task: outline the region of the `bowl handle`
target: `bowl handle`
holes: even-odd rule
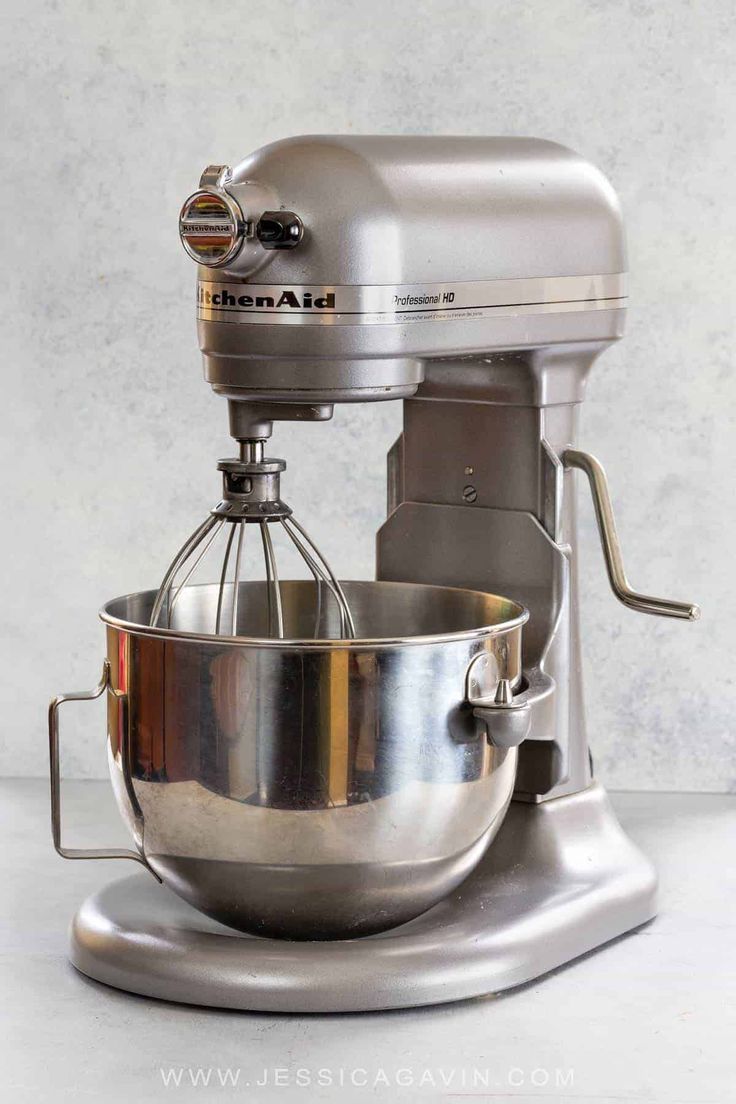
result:
[[[49,736],[52,836],[55,849],[59,855],[67,859],[128,859],[138,862],[144,866],[160,881],[158,877],[141,854],[130,849],[84,849],[63,847],[61,840],[61,800],[58,711],[61,705],[68,701],[85,701],[98,699],[107,689],[112,690],[110,679],[110,663],[105,659],[100,680],[94,690],[83,692],[71,692],[57,696],[51,702],[49,708]]]

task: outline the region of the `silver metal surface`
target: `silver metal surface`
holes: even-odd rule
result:
[[[510,595],[530,610],[530,621],[524,632],[524,673],[529,683],[548,687],[530,706],[528,737],[520,748],[515,797],[533,801],[548,800],[586,787],[592,778],[585,729],[577,584],[577,521],[572,466],[587,466],[598,495],[597,509],[611,580],[621,599],[635,608],[691,619],[698,607],[634,594],[626,583],[602,469],[588,456],[568,447],[577,438],[577,406],[549,390],[548,379],[566,374],[579,391],[600,347],[572,352],[565,347],[528,354],[490,356],[487,360],[434,366],[414,398],[404,402],[404,432],[389,454],[390,513],[378,536],[377,574],[379,578],[475,588]],[[497,703],[482,706],[484,717],[501,719]],[[519,716],[514,725],[525,732],[525,721]]]
[[[52,839],[57,853],[63,858],[75,860],[102,859],[128,859],[147,865],[145,860],[139,852],[128,849],[97,848],[91,849],[66,848],[62,843],[59,725],[58,715],[60,707],[63,703],[73,701],[77,702],[95,700],[111,687],[109,662],[105,660],[100,681],[95,688],[90,691],[69,692],[58,696],[51,701],[48,715],[49,735]]]
[[[539,668],[525,672],[523,688],[518,688],[516,692],[508,679],[499,679],[493,694],[483,693],[489,682],[487,669],[490,657],[485,653],[479,653],[469,666],[466,678],[466,696],[475,716],[485,723],[490,743],[498,747],[517,747],[527,739],[537,717],[537,729],[539,725],[538,715],[544,716],[547,700],[555,693],[555,682]]]
[[[240,583],[236,634],[226,639],[208,635],[219,599],[218,585],[186,587],[174,610],[171,630],[148,625],[155,594],[148,591],[109,602],[101,616],[107,624],[107,653],[115,693],[108,700],[109,765],[118,806],[148,864],[167,885],[204,912],[238,929],[296,939],[332,939],[382,930],[421,913],[452,890],[474,867],[497,831],[513,792],[517,746],[496,745],[466,699],[466,670],[480,654],[486,658],[473,679],[478,699],[493,696],[501,679],[522,690],[521,631],[527,614],[519,604],[487,594],[437,587],[384,583],[345,583],[340,586],[355,619],[356,640],[334,640],[342,628],[338,605],[323,603],[321,626],[326,640],[308,639],[313,629],[313,583],[281,582],[283,641],[268,635],[275,611],[269,607],[267,583]]]
[[[603,175],[572,151],[534,139],[309,136],[267,145],[230,171],[212,166],[202,181],[220,201],[184,219],[193,253],[202,250],[196,311],[206,379],[228,401],[231,433],[240,442],[240,458],[222,462],[224,499],[179,551],[157,594],[134,594],[107,605],[109,757],[115,795],[141,856],[184,899],[235,928],[297,940],[364,936],[330,945],[240,938],[135,879],[83,907],[74,927],[73,957],[79,968],[114,985],[195,1003],[301,1011],[396,1007],[474,995],[526,981],[652,916],[654,875],[620,831],[591,775],[582,693],[573,465],[589,474],[611,582],[623,602],[646,611],[693,618],[696,607],[637,595],[626,583],[602,469],[576,448],[578,411],[592,363],[624,331],[626,255],[618,201]],[[377,584],[342,584],[279,495],[280,462],[263,456],[275,420],[326,420],[336,403],[406,398],[404,430],[389,457],[389,517],[378,535]],[[284,532],[311,573],[311,582],[281,582],[272,536]],[[220,533],[227,534],[218,585],[190,585]],[[264,582],[241,583],[251,532],[263,547]],[[486,858],[513,792],[518,799]]]
[[[217,269],[200,266],[199,335],[207,379],[216,391],[234,400],[273,399],[291,403],[375,401],[412,395],[436,360],[485,356],[492,351],[610,342],[621,335],[626,302],[626,255],[618,200],[604,176],[577,154],[551,142],[520,138],[397,136],[305,136],[268,145],[234,167],[224,187],[248,219],[287,207],[298,212],[308,230],[297,250],[265,252],[257,242],[246,242],[232,261]],[[566,371],[554,371],[563,387],[570,381]]]
[[[219,190],[224,189],[231,179],[232,175],[232,170],[228,165],[222,164],[211,164],[204,169],[199,180],[199,185],[200,189],[205,189],[209,188]]]
[[[164,888],[138,875],[112,883],[82,904],[71,926],[71,960],[81,972],[109,985],[151,997],[201,1005],[274,1012],[311,1013],[379,1010],[453,1001],[499,991],[525,983],[651,919],[655,910],[656,877],[652,868],[621,830],[603,790],[596,785],[581,793],[536,806],[513,803],[496,840],[469,878],[449,896],[419,918],[380,935],[331,943],[298,943],[239,936],[192,909]]]
[[[392,513],[379,532],[377,563],[378,578],[455,586],[463,584],[475,589],[507,593],[529,609],[530,617],[523,634],[523,671],[526,680],[547,688],[533,704],[529,736],[520,747],[515,796],[536,801],[547,800],[588,787],[591,778],[582,696],[577,617],[569,546],[555,543],[531,512],[461,503],[456,504],[403,501]],[[485,499],[484,479],[496,480],[501,473],[483,463],[475,468],[480,498]],[[451,466],[457,479],[465,478],[459,463]],[[420,472],[405,473],[413,482]],[[416,446],[405,442],[410,456]],[[440,415],[443,403],[432,404]],[[484,693],[473,691],[471,697],[485,697]],[[428,453],[433,438],[426,436]],[[507,455],[500,452],[499,467]]]
[[[309,230],[309,238],[292,254],[273,257],[267,267],[269,284],[367,285],[591,275],[626,271],[619,206],[615,193],[601,172],[573,151],[548,141],[520,137],[383,135],[310,135],[290,138],[264,146],[233,167],[226,189],[246,212],[260,208],[259,188],[267,183],[277,201],[267,205],[275,209],[284,206],[299,212]],[[241,255],[228,274],[252,278],[249,258]]]
[[[636,592],[631,588],[626,576],[605,472],[599,461],[589,453],[568,448],[562,455],[562,460],[566,467],[579,469],[585,473],[589,480],[606,567],[612,590],[618,599],[625,605],[640,612],[692,621],[700,617],[700,608],[696,604],[649,596]]]
[[[463,321],[499,316],[573,312],[616,309],[627,306],[627,276],[622,274],[580,276],[552,276],[543,278],[368,286],[278,285],[199,280],[197,292],[197,317],[202,321],[246,324],[347,325],[376,325],[417,323],[427,321]]]
[[[236,201],[224,191],[213,187],[207,187],[189,196],[182,206],[179,218],[179,228],[180,238],[187,253],[193,260],[206,267],[216,267],[223,266],[236,257],[241,248],[247,232],[247,224]]]
[[[342,587],[324,556],[304,528],[292,515],[291,508],[280,499],[280,474],[287,467],[284,460],[264,457],[264,440],[239,440],[240,458],[219,461],[218,467],[223,473],[223,499],[180,548],[167,570],[157,593],[150,615],[150,625],[172,627],[176,608],[189,584],[226,522],[228,531],[218,575],[219,588],[210,631],[219,636],[227,622],[230,636],[237,635],[244,544],[247,526],[257,526],[260,532],[268,600],[268,635],[281,639],[284,635],[281,590],[276,556],[269,526],[278,522],[314,578],[314,636],[319,635],[322,619],[323,585],[338,607],[340,640],[355,637],[354,621]],[[231,554],[235,543],[234,567],[230,578]],[[224,620],[229,597],[229,617]],[[179,620],[180,630],[188,627]]]

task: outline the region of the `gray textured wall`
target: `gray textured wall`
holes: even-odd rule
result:
[[[617,605],[608,592],[588,502],[583,505],[583,613],[590,733],[602,778],[616,787],[717,790],[736,788],[733,655],[734,443],[733,303],[734,299],[735,16],[732,1],[540,0],[533,2],[269,2],[43,3],[32,0],[3,15],[3,352],[2,692],[0,774],[37,774],[45,772],[44,708],[50,693],[95,682],[104,648],[96,610],[109,596],[153,585],[174,548],[218,493],[212,460],[230,451],[224,406],[202,382],[194,329],[193,268],[177,243],[176,212],[208,161],[233,161],[273,138],[309,131],[529,134],[555,139],[580,150],[607,173],[621,196],[629,224],[632,303],[627,340],[601,359],[590,384],[581,440],[607,464],[632,581],[643,588],[701,601],[704,619],[693,626],[638,616]],[[384,453],[400,427],[399,404],[339,410],[333,424],[281,431],[277,451],[289,460],[288,491],[342,575],[371,576],[374,532],[383,515]],[[67,772],[81,777],[105,772],[100,710],[69,707],[65,731]],[[333,526],[326,484],[346,514]]]

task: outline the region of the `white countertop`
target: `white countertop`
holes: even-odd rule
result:
[[[386,1101],[458,1100],[616,1104],[627,1102],[682,1104],[732,1104],[736,1092],[736,796],[614,794],[614,804],[625,829],[658,866],[661,878],[660,915],[653,923],[536,982],[497,997],[402,1012],[300,1017],[221,1011],[152,1001],[111,989],[82,977],[66,960],[67,924],[80,901],[106,881],[129,871],[122,863],[64,862],[52,852],[46,782],[4,779],[0,784],[2,900],[0,904],[1,975],[0,1100],[14,1104],[98,1100],[140,1104],[158,1100],[289,1101],[375,1100]],[[102,846],[127,843],[106,782],[65,783],[65,843]]]

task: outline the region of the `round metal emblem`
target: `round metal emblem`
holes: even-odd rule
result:
[[[182,243],[186,251],[197,263],[210,267],[219,267],[235,257],[242,245],[245,229],[243,214],[235,200],[225,192],[206,189],[194,193],[184,202],[179,219],[179,230]]]

